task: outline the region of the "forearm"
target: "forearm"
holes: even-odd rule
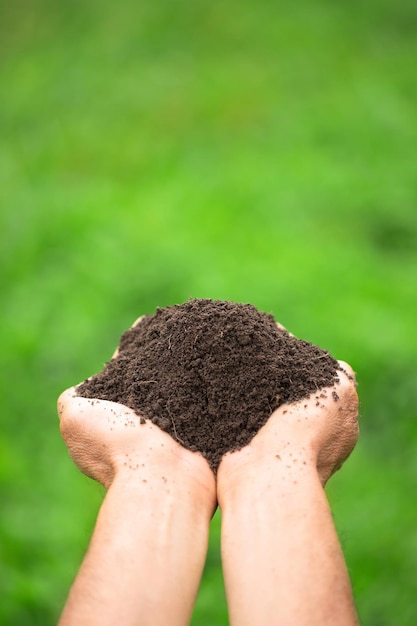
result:
[[[200,502],[197,507],[198,498],[176,479],[168,476],[154,476],[127,481],[116,479],[109,490],[100,511],[89,549],[71,591],[60,622],[60,626],[115,625],[164,626],[168,623],[173,626],[183,626],[189,622],[203,567],[207,548],[209,521],[212,512]]]
[[[222,554],[226,589],[232,626],[243,626],[255,624],[262,626],[334,626],[351,626],[357,623],[348,575],[325,494],[314,469],[303,465],[295,471],[291,458],[291,472],[286,465],[287,461],[282,457],[266,472],[261,472],[243,487],[234,491],[222,507]],[[268,476],[266,481],[261,476]]]

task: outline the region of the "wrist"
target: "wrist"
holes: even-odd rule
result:
[[[312,448],[305,446],[295,447],[285,442],[274,451],[270,450],[259,455],[259,450],[251,450],[249,446],[236,453],[225,456],[220,464],[217,481],[217,495],[219,506],[223,509],[229,502],[246,501],[257,502],[270,497],[296,490],[305,483],[321,481],[318,469],[316,456]]]
[[[143,502],[143,498],[154,500],[162,504],[171,501],[180,506],[186,506],[190,509],[196,509],[204,516],[211,518],[217,505],[216,494],[216,485],[214,475],[207,462],[202,456],[191,452],[179,446],[168,454],[164,452],[160,454],[155,450],[148,454],[136,457],[131,454],[125,454],[115,459],[113,477],[108,487],[113,490],[117,489],[130,493],[133,498],[138,497]]]

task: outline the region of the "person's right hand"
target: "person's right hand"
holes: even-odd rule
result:
[[[184,490],[195,492],[197,501],[210,509],[212,515],[217,505],[216,496],[215,477],[205,458],[200,454],[192,452],[181,445],[172,437],[150,421],[139,416],[131,409],[121,404],[99,399],[90,399],[78,396],[76,386],[68,389],[61,394],[58,400],[58,410],[61,432],[71,457],[81,472],[101,483],[108,489],[115,479],[143,483],[152,489],[169,488],[169,483],[177,482]],[[141,316],[132,325],[136,326],[142,320]],[[117,349],[112,358],[118,357]]]
[[[61,433],[73,461],[83,473],[101,483],[108,489],[116,477],[121,477],[124,481],[132,479],[145,482],[157,481],[162,487],[181,472],[184,485],[188,482],[204,493],[214,508],[216,504],[214,475],[207,462],[201,455],[187,450],[165,432],[150,421],[140,417],[132,410],[124,405],[104,400],[83,398],[77,395],[77,387],[72,387],[61,394],[58,400],[58,409]]]
[[[305,470],[314,469],[318,474],[323,486],[335,471],[339,469],[355,447],[359,435],[358,416],[358,401],[354,373],[348,364],[340,361],[341,369],[338,373],[339,382],[332,386],[318,390],[307,399],[282,405],[274,412],[248,445],[238,451],[226,454],[220,464],[217,477],[217,493],[220,506],[228,491],[233,491],[238,485],[254,481],[264,484],[271,484],[275,474],[297,477]]]

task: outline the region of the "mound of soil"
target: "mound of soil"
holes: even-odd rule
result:
[[[225,452],[236,450],[248,444],[276,408],[283,404],[301,400],[322,387],[333,385],[338,379],[339,364],[329,353],[305,341],[297,339],[278,327],[272,315],[261,312],[252,305],[220,301],[193,299],[181,305],[157,309],[154,314],[145,316],[138,325],[126,331],[121,337],[118,356],[107,363],[102,371],[77,387],[79,396],[108,400],[128,406],[141,416],[149,419],[187,448],[204,455],[215,472]]]

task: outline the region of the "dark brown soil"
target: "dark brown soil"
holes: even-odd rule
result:
[[[226,452],[239,449],[249,443],[274,410],[281,405],[305,398],[318,389],[334,384],[337,380],[339,366],[329,353],[307,342],[290,336],[288,332],[277,327],[273,316],[259,311],[253,305],[219,301],[194,299],[183,304],[156,310],[155,314],[145,316],[137,326],[126,331],[121,337],[118,356],[106,364],[102,371],[80,385],[77,390],[80,396],[114,401],[132,408],[138,415],[148,418],[190,450],[202,452],[215,472],[222,457]]]

